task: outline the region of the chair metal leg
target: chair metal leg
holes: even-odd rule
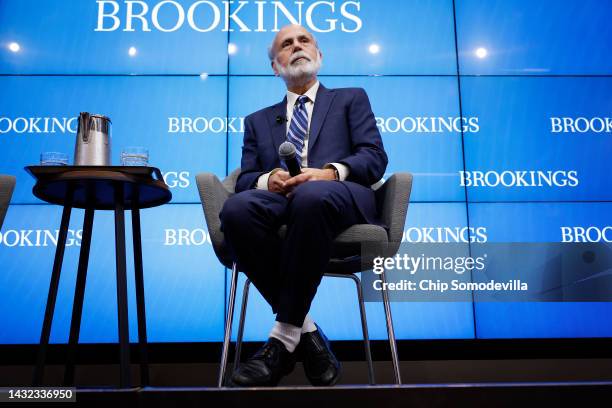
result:
[[[390,343],[391,355],[395,377],[396,384],[401,384],[401,379],[399,367],[399,362],[396,342],[392,319],[391,310],[388,293],[386,289],[385,281],[386,282],[385,272],[383,271],[381,274],[381,279],[383,284],[383,288],[382,292],[387,328],[389,341]]]
[[[360,311],[360,315],[363,335],[365,348],[365,352],[368,365],[368,374],[369,384],[372,385],[376,384],[375,379],[370,345],[369,334],[367,324],[365,305],[364,301],[362,288],[361,284],[361,280],[355,275],[351,274],[350,276],[354,281],[356,285],[357,292]]]
[[[244,285],[239,324],[236,342],[235,355],[233,370],[235,371],[238,367],[240,360],[241,348],[242,344],[245,321],[247,309],[249,293],[250,283],[251,283],[249,279],[247,279]]]
[[[363,293],[361,285],[361,281],[356,275],[352,274],[347,275],[343,274],[325,273],[324,276],[352,279],[356,284],[362,329],[364,340],[366,358],[368,365],[368,373],[369,383],[374,386],[375,380],[370,343],[366,315],[365,306],[363,298]]]
[[[226,368],[228,356],[229,345],[231,338],[231,334],[235,301],[238,272],[236,263],[234,262],[232,266],[232,271],[228,307],[225,327],[224,336],[218,381],[217,386],[221,387],[224,385]]]

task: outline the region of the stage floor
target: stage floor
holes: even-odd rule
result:
[[[408,384],[398,386],[390,385],[342,385],[329,388],[308,386],[245,388],[173,387],[150,387],[125,389],[105,388],[77,388],[77,405],[87,405],[108,406],[121,403],[134,407],[172,406],[183,407],[272,407],[286,406],[294,408],[300,407],[321,408],[320,404],[331,407],[341,407],[349,405],[356,407],[444,407],[451,406],[514,407],[520,406],[561,407],[580,407],[607,406],[612,399],[612,382],[525,382],[499,383]]]

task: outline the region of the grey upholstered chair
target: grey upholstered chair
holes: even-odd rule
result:
[[[391,257],[397,252],[402,236],[412,184],[412,175],[407,173],[396,173],[374,192],[385,223],[390,227],[388,231],[376,225],[363,224],[355,225],[342,232],[335,240],[332,257],[324,276],[348,278],[356,282],[370,385],[375,383],[361,284],[360,279],[354,274],[363,270],[360,255],[362,242],[373,242],[390,243],[392,254],[384,254]],[[213,173],[201,173],[196,176],[197,183],[209,232],[215,253],[221,262],[232,271],[229,299],[218,382],[219,387],[224,385],[234,311],[238,271],[236,265],[231,258],[224,243],[224,237],[220,227],[219,215],[224,203],[230,195],[234,194],[236,181],[240,173],[240,169],[234,170],[222,183]],[[388,293],[384,290],[382,294],[396,384],[401,384],[397,351]],[[234,365],[235,370],[239,360],[250,282],[247,278],[243,293]],[[287,227],[283,226],[279,230],[279,235],[283,238]],[[384,273],[380,276],[384,280]]]
[[[6,175],[0,175],[0,228],[1,228],[6,214],[15,185],[15,177]]]

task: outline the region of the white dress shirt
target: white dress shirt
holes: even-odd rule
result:
[[[320,84],[318,80],[312,87],[308,89],[304,95],[310,99],[305,103],[308,119],[308,127],[307,132],[304,138],[304,145],[302,151],[302,157],[301,164],[302,168],[308,168],[308,162],[307,158],[308,154],[308,143],[310,130],[311,120],[317,93]],[[286,133],[288,132],[292,118],[294,107],[299,96],[301,96],[288,90],[287,93],[287,106],[286,110],[287,114]],[[349,167],[340,163],[328,163],[338,170],[340,180],[342,181],[346,179],[349,173]],[[257,188],[267,190],[270,172],[261,175],[257,181]]]

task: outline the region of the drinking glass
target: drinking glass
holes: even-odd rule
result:
[[[122,150],[121,155],[121,166],[148,166],[149,153],[147,148],[138,146],[133,146],[131,147],[126,147]]]
[[[40,164],[44,166],[63,166],[68,165],[68,161],[69,159],[67,154],[60,152],[43,152],[40,156]]]

